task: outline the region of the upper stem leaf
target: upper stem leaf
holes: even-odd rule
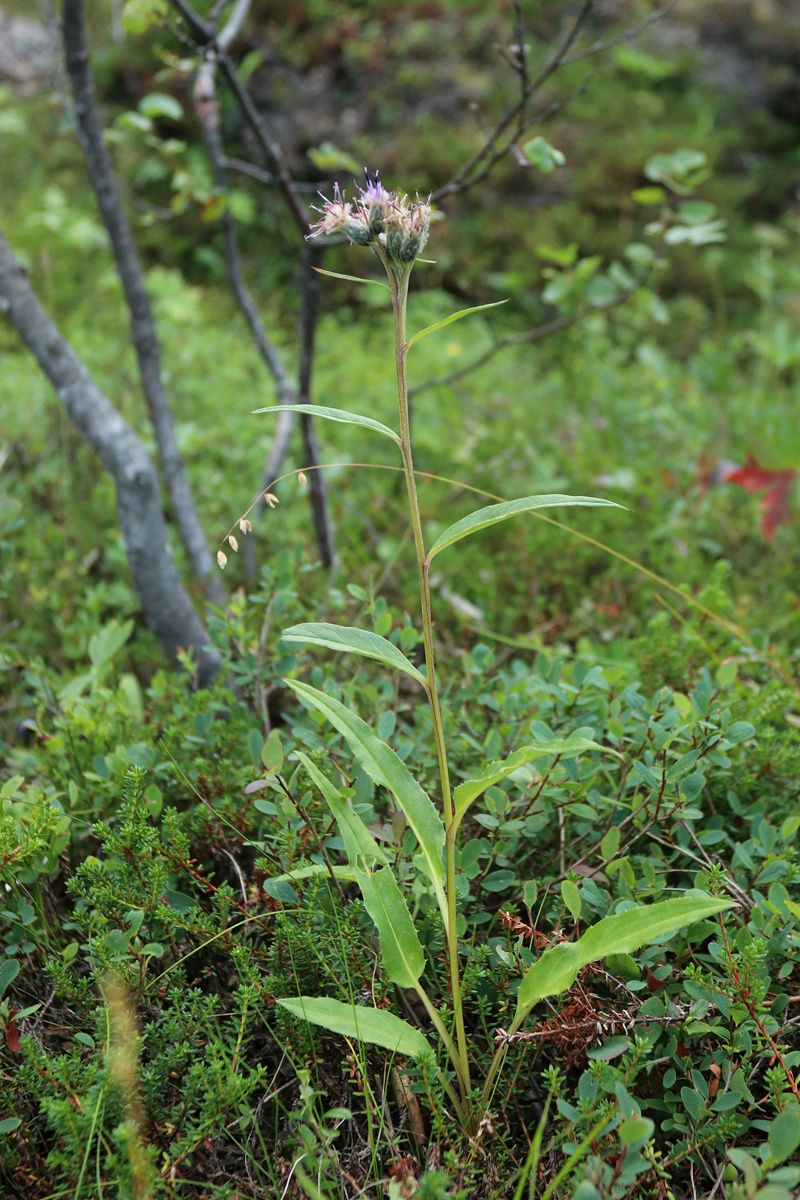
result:
[[[332,271],[318,267],[312,268],[318,273],[335,278],[360,284],[370,284],[378,286],[390,292],[389,286],[381,281],[369,278],[362,277],[358,277],[351,275]]]
[[[406,350],[423,338],[436,331],[474,313],[508,303],[507,299],[499,301],[472,307],[459,311],[423,329],[412,336],[406,343]]]
[[[604,506],[621,508],[625,507],[611,501],[598,498],[553,494],[526,497],[485,507],[470,514],[449,527],[440,535],[428,552],[427,557],[429,561],[442,550],[472,533],[497,523],[517,514],[529,512],[539,509],[560,506]]]
[[[487,763],[479,776],[464,781],[456,787],[453,794],[456,824],[460,822],[472,802],[490,787],[508,777],[515,771],[538,757],[551,756],[569,759],[588,751],[595,750],[616,754],[613,750],[584,737],[571,737],[565,739],[557,738],[544,742],[533,743],[519,748],[505,759]]]
[[[371,418],[336,408],[307,404],[295,405],[273,405],[253,410],[253,415],[267,413],[286,411],[296,412],[331,420],[331,421],[362,426],[381,433],[393,439],[399,446],[400,442],[399,435],[387,426]]]

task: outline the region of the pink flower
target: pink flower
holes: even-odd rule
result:
[[[409,203],[407,196],[389,192],[380,181],[377,174],[366,173],[366,186],[358,189],[358,197],[352,202],[346,201],[338,185],[334,184],[334,196],[332,200],[324,199],[320,218],[311,228],[310,237],[325,234],[343,233],[354,243],[367,246],[379,240],[382,251],[388,259],[403,267],[410,265],[423,250],[428,238],[431,215],[431,203],[420,201]]]

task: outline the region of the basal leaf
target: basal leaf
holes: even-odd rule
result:
[[[324,797],[336,821],[345,844],[345,848],[351,868],[366,865],[370,867],[377,863],[384,864],[388,863],[388,857],[349,802],[321,771],[302,752],[296,751],[297,756],[312,780]]]
[[[381,662],[391,669],[401,670],[426,686],[425,678],[395,645],[379,635],[369,631],[327,623],[315,623],[309,622],[295,625],[284,630],[281,635],[281,640],[316,645],[339,651],[349,651]]]
[[[402,810],[420,845],[427,875],[434,885],[441,910],[446,921],[447,906],[443,885],[444,874],[443,857],[445,834],[443,823],[432,802],[398,756],[386,743],[382,742],[362,719],[334,698],[304,683],[288,680],[287,684],[306,706],[323,713],[345,738],[356,758],[373,781],[389,790]]]
[[[390,980],[399,987],[412,988],[417,984],[425,966],[424,952],[406,902],[389,867],[382,867],[372,873],[356,872],[356,878],[362,893],[366,909],[378,928],[383,966]]]
[[[534,743],[519,748],[505,759],[492,762],[486,765],[479,776],[466,780],[454,789],[455,821],[460,822],[471,803],[490,787],[506,778],[521,767],[538,757],[549,756],[559,756],[565,759],[571,758],[590,750],[617,753],[589,739],[581,737],[573,737],[564,739],[554,739],[550,741]]]
[[[296,412],[331,420],[335,422],[362,426],[381,433],[391,438],[400,444],[400,438],[392,429],[371,418],[340,409],[308,404],[296,405],[273,405],[252,411],[253,415],[286,411]]]
[[[279,1004],[298,1017],[338,1034],[383,1047],[393,1052],[412,1058],[420,1058],[432,1049],[421,1031],[390,1013],[374,1008],[359,1007],[330,998],[308,997],[278,999]]]
[[[536,1002],[543,998],[564,992],[573,984],[582,968],[611,954],[631,954],[644,945],[670,935],[678,930],[732,906],[732,901],[696,894],[633,908],[603,919],[589,929],[576,942],[559,944],[544,952],[523,978],[518,993],[514,1029],[518,1028]]]
[[[472,533],[497,523],[518,514],[530,512],[544,508],[564,506],[624,507],[611,501],[591,497],[559,495],[532,496],[488,506],[478,510],[461,519],[444,531],[429,550],[427,555],[428,561],[442,550]]]
[[[406,344],[406,350],[423,338],[474,313],[508,303],[507,299],[499,301],[472,307],[459,311],[423,329],[411,337]]]

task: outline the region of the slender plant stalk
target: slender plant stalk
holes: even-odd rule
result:
[[[462,1102],[466,1103],[471,1087],[461,989],[460,965],[458,952],[455,874],[455,835],[457,831],[446,753],[446,745],[436,677],[432,613],[429,580],[429,565],[425,550],[412,453],[406,369],[407,352],[406,317],[410,266],[405,269],[394,267],[378,245],[377,250],[384,263],[391,286],[395,333],[395,354],[400,426],[401,449],[418,570],[427,682],[441,786],[444,822],[446,833],[446,890],[447,900],[446,933],[451,994],[455,1021],[455,1039],[459,1068],[458,1073]]]

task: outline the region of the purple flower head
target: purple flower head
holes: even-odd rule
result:
[[[325,204],[319,209],[320,218],[311,228],[308,238],[326,234],[344,233],[353,243],[368,246],[378,240],[386,257],[398,266],[409,267],[423,250],[428,238],[431,215],[430,200],[410,202],[407,196],[388,191],[380,181],[377,173],[365,172],[365,187],[357,189],[359,194],[354,201],[346,201],[338,184],[334,184],[334,199],[322,198]]]
[[[384,186],[380,181],[377,172],[371,175],[365,167],[366,187],[358,189],[362,199],[360,203],[364,206],[379,205],[387,206],[392,204],[395,198]]]

